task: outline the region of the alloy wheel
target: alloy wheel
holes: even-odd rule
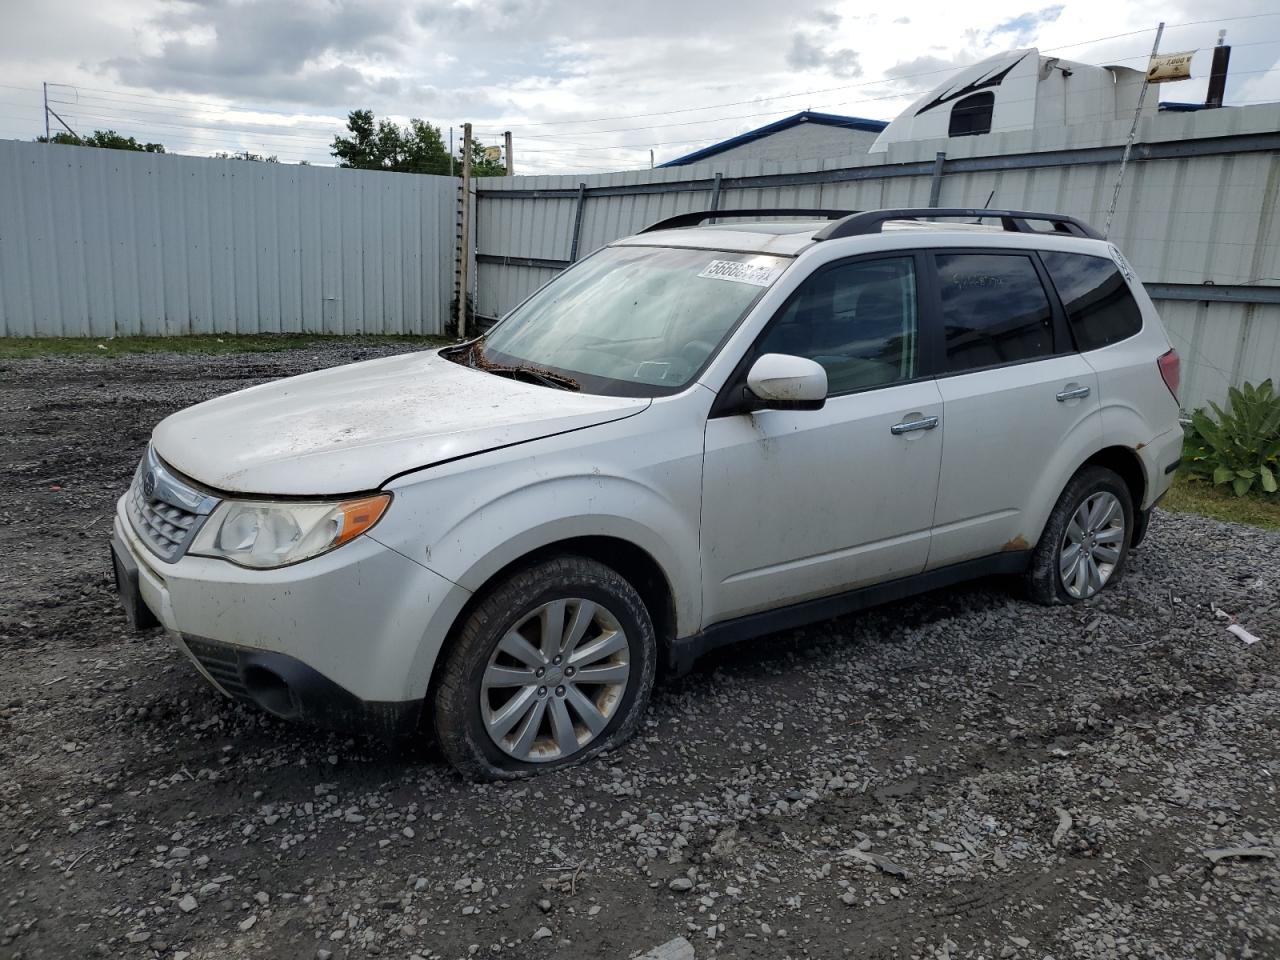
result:
[[[580,751],[604,731],[618,709],[627,688],[631,665],[628,639],[617,618],[601,604],[582,598],[563,598],[544,603],[509,628],[495,648],[482,675],[479,702],[483,724],[490,738],[502,751],[518,760],[534,763],[559,760]]]
[[[1121,557],[1125,534],[1124,510],[1118,498],[1104,489],[1090,495],[1079,505],[1068,524],[1059,552],[1059,570],[1062,583],[1068,594],[1077,599],[1086,599],[1096,594],[1108,581]]]

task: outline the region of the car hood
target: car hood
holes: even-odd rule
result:
[[[220,491],[269,495],[335,495],[371,490],[404,471],[627,417],[648,407],[650,399],[581,394],[513,380],[454,363],[432,351],[390,357],[333,368],[249,388],[190,407],[166,418],[154,430],[153,443],[162,460],[192,479]]]

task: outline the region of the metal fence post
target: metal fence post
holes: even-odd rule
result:
[[[581,229],[582,225],[586,186],[585,182],[579,182],[576,200],[574,223],[569,258],[569,262],[577,262],[579,249]]]
[[[946,158],[945,152],[936,152],[932,173],[928,206],[935,209],[939,205],[944,163]]]
[[[712,189],[710,205],[709,209],[715,211],[719,209],[719,205],[721,192],[723,173],[717,172],[714,177]],[[716,223],[716,218],[710,218],[708,223]]]
[[[467,322],[467,302],[470,288],[469,279],[469,265],[471,249],[470,234],[470,212],[471,200],[470,196],[472,161],[472,125],[466,122],[463,126],[463,146],[462,173],[460,185],[461,194],[458,263],[457,335],[461,339],[465,339]]]

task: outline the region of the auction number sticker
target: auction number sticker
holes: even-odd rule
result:
[[[698,276],[702,278],[718,279],[766,287],[773,283],[782,271],[780,267],[764,266],[738,261],[712,260]]]

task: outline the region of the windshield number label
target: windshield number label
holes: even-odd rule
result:
[[[766,267],[738,261],[714,260],[697,276],[701,278],[718,279],[764,287],[770,286],[782,271],[776,267]]]

